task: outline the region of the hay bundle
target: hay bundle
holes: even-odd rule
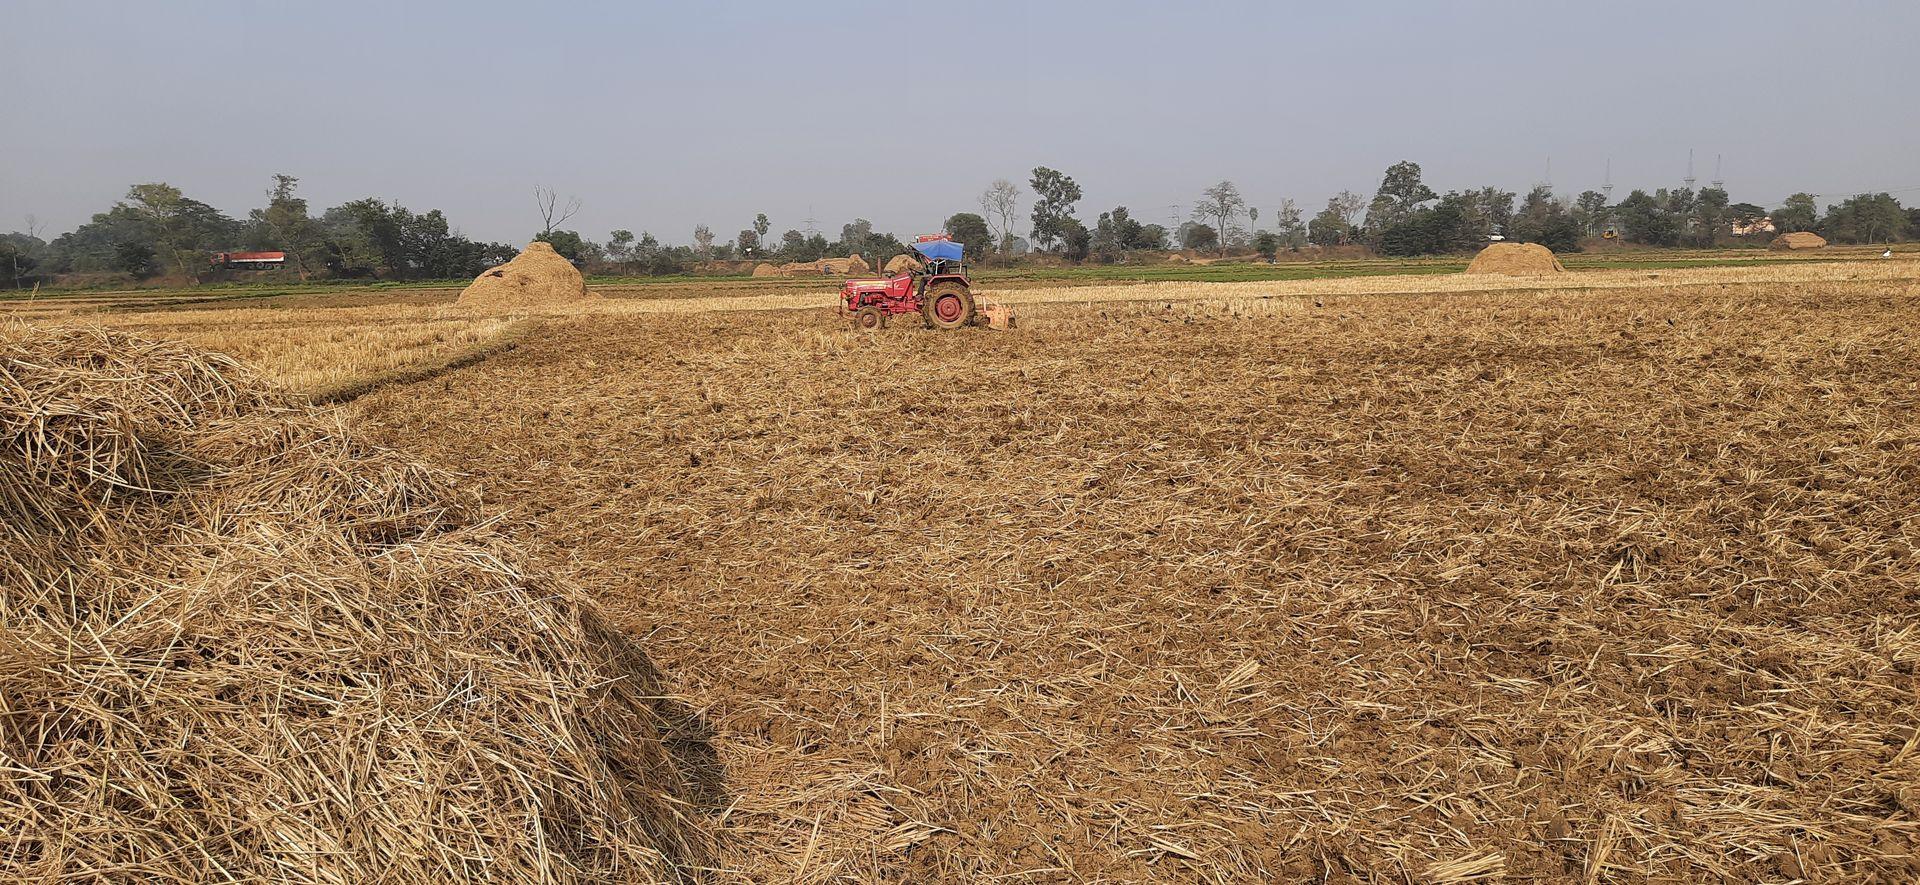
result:
[[[225,359],[100,331],[0,329],[0,761],[10,785],[0,792],[0,878],[11,880],[381,882],[674,880],[705,855],[702,837],[680,813],[693,787],[671,754],[674,721],[649,662],[571,589],[521,574],[510,549],[476,520],[445,474],[356,442],[315,410],[276,399]]]
[[[769,263],[759,263],[754,266],[751,273],[752,277],[776,277],[782,275],[781,270],[777,267]]]
[[[1174,253],[1167,256],[1166,263],[1175,264],[1182,264],[1189,263],[1187,257],[1179,253]]]
[[[1553,275],[1567,272],[1566,268],[1548,248],[1534,243],[1502,243],[1490,244],[1474,258],[1465,271],[1470,274],[1499,274],[1513,276]]]
[[[554,306],[596,298],[586,288],[582,275],[572,263],[557,253],[548,243],[537,241],[531,243],[513,260],[484,272],[463,290],[456,303],[480,309],[518,309]]]
[[[1815,233],[1802,231],[1784,234],[1774,239],[1769,246],[1773,249],[1794,251],[1824,248],[1829,244],[1824,238]]]
[[[909,272],[921,266],[913,257],[905,254],[899,254],[888,260],[884,267],[884,272],[889,276],[904,272]]]

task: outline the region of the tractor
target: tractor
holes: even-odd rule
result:
[[[1005,307],[982,298],[983,304],[977,304],[963,261],[964,247],[944,234],[918,236],[911,247],[917,255],[911,268],[887,278],[847,280],[843,287],[841,313],[851,316],[857,329],[883,328],[894,315],[919,314],[928,328],[953,330],[984,320],[993,328],[1005,329],[1012,325],[1012,313]]]

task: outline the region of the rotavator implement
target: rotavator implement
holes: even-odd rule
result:
[[[964,247],[944,234],[919,236],[911,246],[917,256],[906,270],[887,278],[847,280],[842,289],[842,314],[851,316],[856,328],[875,329],[885,326],[892,316],[903,314],[920,314],[928,328],[951,330],[984,321],[992,328],[1007,329],[1014,323],[1010,309],[981,297],[977,304],[963,260]]]

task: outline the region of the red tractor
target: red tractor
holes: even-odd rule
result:
[[[877,329],[885,326],[893,315],[919,314],[927,327],[944,330],[958,329],[984,318],[995,328],[1005,328],[1011,324],[1011,315],[1005,307],[989,302],[982,311],[977,305],[963,262],[963,246],[943,234],[919,236],[911,247],[922,259],[916,262],[919,266],[888,278],[847,280],[842,289],[842,313],[852,316],[856,328]]]

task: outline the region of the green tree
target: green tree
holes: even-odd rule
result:
[[[291,175],[277,174],[273,176],[274,185],[268,194],[268,205],[259,212],[258,220],[271,235],[276,245],[291,257],[303,281],[324,266],[327,252],[324,234],[318,224],[310,215],[307,200],[296,195],[298,179]]]
[[[800,257],[806,250],[806,237],[799,231],[791,229],[782,234],[781,255],[789,261],[813,260]],[[812,258],[817,259],[820,255],[816,255]]]
[[[1376,233],[1397,225],[1411,218],[1415,210],[1425,203],[1437,199],[1438,195],[1422,181],[1422,170],[1418,164],[1410,161],[1401,161],[1389,167],[1384,174],[1382,182],[1367,210],[1366,227],[1369,232]]]
[[[975,213],[961,212],[954,214],[947,218],[943,226],[948,235],[963,246],[966,255],[975,262],[989,255],[994,240],[994,236],[985,218]]]
[[[133,185],[129,190],[126,203],[134,212],[146,219],[153,233],[156,257],[188,276],[196,276],[204,265],[206,253],[228,246],[240,237],[240,225],[209,205],[187,198],[178,188],[160,182]]]
[[[752,228],[758,240],[764,241],[770,229],[770,223],[767,217],[764,213],[757,213]]]
[[[1072,178],[1048,167],[1035,167],[1029,184],[1037,199],[1033,206],[1030,217],[1032,224],[1031,237],[1039,248],[1047,249],[1057,242],[1064,242],[1064,237],[1069,228],[1067,222],[1072,221],[1074,206],[1082,196],[1082,191]]]
[[[570,261],[581,260],[585,247],[585,241],[576,231],[566,230],[551,230],[535,234],[534,241],[547,243],[560,255]]]
[[[1566,207],[1544,184],[1532,189],[1527,195],[1505,231],[1510,239],[1521,242],[1541,243],[1546,230],[1551,226],[1558,227],[1558,221],[1567,215]]]
[[[694,230],[693,237],[696,253],[703,259],[710,259],[713,253],[715,238],[710,228],[704,224],[698,224]]]
[[[1297,250],[1306,242],[1307,226],[1302,218],[1302,212],[1291,198],[1283,199],[1275,217],[1275,228],[1283,246],[1292,250]]]
[[[1775,227],[1779,233],[1784,233],[1814,230],[1819,224],[1819,210],[1814,197],[1806,193],[1797,193],[1787,197],[1782,206],[1770,214]]]
[[[635,236],[630,230],[622,229],[617,229],[610,232],[606,250],[608,257],[615,262],[625,262],[631,259],[634,250]],[[752,231],[743,231],[749,235]]]
[[[1886,193],[1857,195],[1831,207],[1821,226],[1823,235],[1836,242],[1854,244],[1883,243],[1904,237],[1907,226],[1907,214],[1896,199]]]
[[[113,247],[113,264],[115,268],[138,277],[145,277],[154,273],[155,249],[150,243],[129,240],[115,243]]]
[[[1680,235],[1679,225],[1668,211],[1664,201],[1641,190],[1635,190],[1615,208],[1615,214],[1625,226],[1625,238],[1630,242],[1658,246],[1675,245]]]
[[[1200,222],[1189,222],[1182,225],[1180,231],[1180,241],[1185,248],[1197,251],[1211,249],[1219,244],[1219,235],[1217,230],[1211,226]]]
[[[751,258],[759,255],[760,245],[760,235],[754,228],[742,229],[736,236],[735,241],[736,252],[743,258]]]
[[[1253,242],[1256,253],[1270,261],[1276,257],[1281,244],[1281,237],[1275,233],[1263,231],[1254,237]]]
[[[1061,254],[1074,261],[1084,261],[1090,253],[1092,235],[1088,228],[1076,218],[1069,216],[1062,221],[1060,234],[1062,242]]]
[[[37,253],[44,245],[36,237],[15,232],[0,238],[0,287],[18,288],[31,278],[38,263]]]
[[[1581,193],[1576,199],[1573,214],[1581,226],[1585,236],[1594,236],[1599,225],[1605,221],[1607,213],[1607,205],[1605,195],[1597,191],[1588,190]]]
[[[1329,200],[1328,205],[1309,222],[1307,238],[1310,243],[1326,248],[1332,248],[1348,241],[1351,229],[1341,197],[1337,196]],[[1350,196],[1350,192],[1342,192]]]
[[[1689,218],[1690,239],[1696,246],[1711,247],[1717,243],[1721,235],[1728,232],[1730,217],[1730,205],[1729,196],[1725,190],[1711,186],[1698,191],[1693,202]]]

